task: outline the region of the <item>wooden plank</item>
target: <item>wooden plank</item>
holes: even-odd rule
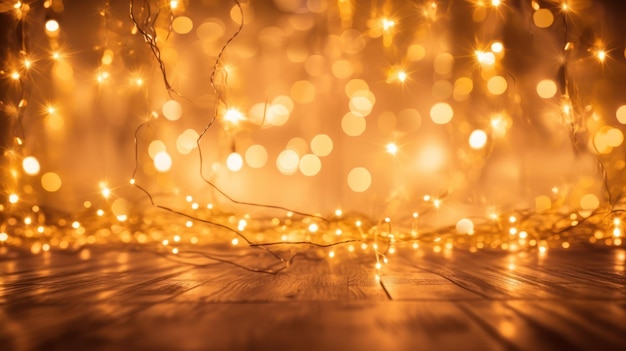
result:
[[[591,311],[596,307],[607,302],[586,301],[583,305],[566,301],[557,303],[553,301],[510,301],[506,303],[512,309],[542,330],[547,331],[559,336],[560,344],[567,344],[579,349],[613,350],[626,349],[626,338],[623,330],[623,326],[619,326],[626,318],[624,308],[613,310],[612,316],[607,318]],[[616,319],[623,321],[615,324]],[[612,326],[606,329],[607,325]]]
[[[281,302],[254,304],[160,304],[87,335],[77,337],[100,340],[101,344],[95,345],[103,349],[123,347],[133,349],[190,350],[209,349],[265,349],[332,350],[362,349],[367,350],[406,350],[410,349],[455,350],[500,350],[505,348],[478,326],[452,302],[384,302],[380,303],[360,302]]]

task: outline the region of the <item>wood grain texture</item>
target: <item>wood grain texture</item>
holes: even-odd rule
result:
[[[331,259],[322,259],[324,252],[314,251],[295,258],[287,271],[276,275],[254,273],[226,264],[202,260],[189,265],[146,252],[124,252],[91,249],[89,254],[48,253],[36,256],[4,250],[0,255],[0,350],[108,350],[113,349],[158,350],[345,350],[349,349],[370,350],[626,350],[626,281],[623,249],[589,249],[552,251],[542,257],[534,253],[521,254],[453,252],[445,255],[409,250],[390,256],[390,263],[383,268],[381,282],[376,282],[373,257],[362,254],[343,254]],[[239,263],[254,266],[258,254],[245,249],[235,252]]]

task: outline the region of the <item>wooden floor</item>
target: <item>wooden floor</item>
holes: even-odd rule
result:
[[[222,263],[211,263],[200,267],[182,264],[147,252],[125,252],[93,249],[74,255],[62,254],[26,255],[3,248],[0,257],[0,350],[419,350],[626,350],[626,281],[623,249],[589,249],[553,250],[541,258],[535,253],[511,255],[490,252],[438,254],[415,251],[398,252],[383,270],[382,284],[375,281],[371,255],[320,259],[313,250],[307,257],[296,258],[288,271],[277,275],[254,273]],[[240,263],[255,262],[258,250],[238,251]]]

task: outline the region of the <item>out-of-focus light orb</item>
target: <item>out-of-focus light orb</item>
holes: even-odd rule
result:
[[[70,81],[73,77],[74,71],[72,67],[69,62],[63,61],[59,61],[54,64],[53,68],[53,72],[56,78],[57,78],[63,81]]]
[[[370,172],[366,168],[362,167],[356,167],[351,170],[348,175],[347,179],[348,185],[352,191],[357,192],[363,192],[367,190],[371,185],[372,180]]]
[[[216,41],[224,35],[225,31],[225,27],[224,23],[220,20],[216,18],[211,18],[199,25],[196,31],[196,36],[201,40],[209,42]]]
[[[504,47],[502,43],[498,41],[492,43],[491,47],[491,51],[495,53],[501,53],[504,49]]]
[[[397,145],[394,143],[388,143],[385,148],[386,148],[386,150],[389,154],[396,155],[398,151],[399,150]]]
[[[545,195],[542,195],[535,198],[535,203],[536,211],[539,212],[543,212],[551,209],[552,207],[552,203],[551,198]]]
[[[272,104],[267,110],[266,116],[268,123],[274,126],[280,126],[285,124],[289,119],[290,114],[288,109],[285,105],[281,104]]]
[[[422,118],[420,113],[415,109],[411,108],[407,108],[400,111],[397,116],[396,120],[395,127],[398,131],[407,132],[411,132],[415,131],[419,129],[422,123]],[[381,117],[379,115],[379,122]]]
[[[111,211],[116,217],[128,215],[130,204],[126,199],[122,198],[119,198],[114,200],[111,204]]]
[[[19,200],[19,196],[16,194],[10,194],[8,197],[9,203],[14,204],[16,204]]]
[[[295,174],[298,169],[299,165],[299,156],[297,152],[291,149],[287,149],[282,151],[279,155],[276,161],[276,164],[279,171],[280,172],[285,175],[291,175]]]
[[[600,204],[600,202],[597,196],[593,194],[585,194],[580,200],[580,207],[584,210],[590,211],[598,208]]]
[[[445,80],[437,80],[433,85],[431,91],[432,89],[432,96],[437,99],[439,100],[443,100],[447,99],[452,95],[453,91],[453,86],[449,81]]]
[[[291,87],[290,92],[291,97],[294,101],[301,104],[306,104],[312,102],[315,98],[316,93],[316,89],[314,85],[309,81],[305,80],[295,82]]]
[[[172,29],[175,33],[180,34],[186,34],[190,32],[193,28],[193,22],[189,17],[183,16],[181,16],[174,19],[171,24],[172,25]]]
[[[317,175],[320,171],[322,166],[321,161],[317,155],[311,154],[305,154],[300,160],[299,164],[299,168],[302,174],[306,176],[313,176]]]
[[[501,76],[493,76],[488,80],[487,84],[487,88],[490,93],[494,95],[499,95],[503,94],[506,90],[508,86],[507,82],[505,78]]]
[[[537,85],[536,90],[538,95],[542,98],[547,99],[551,98],[555,96],[557,92],[557,87],[556,83],[552,80],[547,79],[540,81]]]
[[[609,128],[606,132],[606,140],[607,144],[611,147],[617,147],[621,146],[624,140],[624,135],[622,131],[620,129],[614,128],[609,127]]]
[[[436,56],[433,63],[434,69],[437,74],[443,75],[447,75],[451,73],[454,66],[454,62],[455,60],[453,56],[449,53],[443,53]]]
[[[344,90],[346,94],[347,97],[350,98],[355,94],[360,91],[369,91],[369,85],[364,80],[360,79],[352,79],[346,83]]]
[[[245,154],[245,159],[247,164],[252,168],[262,168],[267,162],[268,154],[265,148],[261,145],[253,145],[248,148]]]
[[[341,123],[342,129],[346,135],[355,137],[361,135],[365,131],[366,127],[366,121],[364,117],[357,116],[352,113],[347,113],[342,119]]]
[[[407,51],[407,59],[410,61],[414,62],[422,60],[426,55],[426,50],[422,45],[418,44],[413,44],[411,45],[410,45]]]
[[[439,170],[445,165],[446,157],[444,150],[438,145],[434,144],[428,144],[421,148],[418,154],[417,160],[417,164],[419,168],[419,171],[426,172],[434,172]]]
[[[35,175],[39,173],[40,169],[40,165],[38,161],[35,157],[31,156],[29,156],[24,158],[22,162],[22,166],[26,174],[31,175]]]
[[[464,218],[459,220],[456,224],[456,231],[460,234],[466,234],[470,235],[474,234],[474,225],[473,221],[467,218]]]
[[[153,161],[156,170],[163,173],[168,171],[171,169],[172,165],[172,160],[170,155],[165,151],[160,151],[155,154]]]
[[[285,149],[289,149],[293,150],[300,156],[305,154],[308,153],[308,148],[309,146],[307,142],[304,138],[298,137],[294,137],[288,141],[287,145]]]
[[[244,162],[242,157],[239,153],[235,152],[228,154],[226,161],[226,165],[228,170],[232,172],[237,172],[241,170]]]
[[[466,77],[460,77],[455,81],[453,91],[453,96],[454,100],[458,101],[462,101],[466,100],[469,96],[473,89],[473,82],[470,78]]]
[[[620,105],[616,111],[616,117],[619,123],[624,124],[626,124],[626,105]]]
[[[541,8],[533,13],[533,23],[539,28],[547,28],[551,26],[553,24],[554,20],[554,16],[550,10],[545,8]]]
[[[472,149],[480,149],[484,148],[487,142],[488,138],[487,134],[484,130],[477,129],[471,132],[469,139],[469,144]]]
[[[368,116],[371,112],[373,108],[375,102],[375,98],[372,92],[363,90],[358,92],[354,93],[350,99],[349,108],[352,113],[357,116],[364,117]]]
[[[166,150],[166,146],[163,141],[159,140],[154,140],[149,144],[148,149],[148,154],[153,160],[158,153]]]
[[[163,116],[167,119],[173,121],[175,121],[181,118],[183,113],[182,106],[180,103],[174,100],[169,100],[163,104],[162,109]]]
[[[58,191],[61,187],[62,185],[62,181],[59,175],[53,172],[48,172],[44,174],[43,174],[41,178],[41,184],[44,190],[48,191],[49,192],[54,192]]]
[[[334,76],[338,79],[348,79],[353,75],[354,71],[354,65],[350,61],[346,60],[337,60],[332,65],[331,70]]]
[[[328,135],[324,134],[318,134],[312,138],[310,143],[311,151],[316,155],[320,157],[328,156],[332,152],[333,148],[333,141]]]
[[[49,19],[51,20],[46,21],[45,26],[46,31],[50,34],[58,32],[60,28],[59,23],[55,20],[53,19]]]
[[[197,147],[197,139],[199,138],[199,134],[195,130],[191,129],[187,129],[180,134],[177,139],[176,146],[179,153],[184,155],[188,154]]]
[[[432,121],[437,124],[447,124],[453,119],[454,112],[452,108],[449,104],[441,102],[443,103],[438,103],[432,106],[430,110],[430,116]]]

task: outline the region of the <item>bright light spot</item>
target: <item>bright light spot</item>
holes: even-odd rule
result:
[[[40,165],[38,161],[35,157],[29,156],[25,158],[24,158],[22,162],[22,166],[25,172],[30,175],[35,175],[39,173],[40,169]]]
[[[509,126],[509,122],[504,116],[500,114],[497,114],[493,116],[492,115],[490,123],[494,137],[504,137],[506,134],[507,130]]]
[[[486,132],[478,129],[471,132],[469,139],[469,144],[472,149],[481,149],[486,145],[488,138]]]
[[[171,0],[170,3],[170,8],[172,9],[176,9],[178,7],[179,3],[179,1],[177,0]]]
[[[102,196],[106,199],[110,197],[111,193],[111,190],[105,185],[107,184],[102,183],[100,184],[101,192]]]
[[[388,30],[391,28],[395,26],[395,21],[392,20],[387,18],[383,18],[382,20],[381,18],[382,27],[383,25],[383,30]]]
[[[8,198],[9,202],[9,203],[14,204],[18,202],[19,200],[19,196],[16,194],[10,194]]]
[[[52,18],[45,23],[45,27],[46,31],[50,33],[54,33],[58,31],[60,27],[58,22]]]
[[[225,121],[230,122],[228,123],[236,124],[245,119],[244,115],[237,109],[235,108],[230,108],[228,109],[227,109],[223,117]]]
[[[491,0],[491,4],[495,7],[499,6],[500,4],[501,6],[501,0]]]
[[[492,52],[488,52],[480,51],[476,50],[478,51],[475,51],[475,55],[478,62],[482,65],[489,66],[494,65],[496,60],[495,56]]]
[[[334,251],[330,251],[328,254],[329,258],[331,258],[335,257],[335,253]]]
[[[391,154],[395,156],[398,151],[398,146],[394,143],[388,143],[386,146],[386,151]]]
[[[11,73],[11,78],[14,80],[19,80],[20,78],[20,73],[16,71],[15,71]]]
[[[157,171],[161,172],[165,172],[169,171],[172,165],[172,160],[170,155],[165,151],[160,151],[155,155],[154,160],[154,165]]]
[[[0,242],[4,242],[8,240],[8,234],[3,232],[1,232],[0,235]]]
[[[239,239],[237,238],[233,238],[231,241],[231,243],[233,246],[237,246],[239,243]]]
[[[600,62],[604,62],[607,56],[607,54],[605,50],[600,49],[596,51],[596,56]]]
[[[500,42],[493,42],[491,46],[491,51],[495,53],[500,53],[503,51],[504,47],[502,43]]]
[[[227,168],[232,172],[236,172],[242,169],[243,165],[244,162],[242,156],[238,153],[234,152],[230,154],[229,154],[226,161]]]
[[[319,228],[318,224],[314,223],[312,223],[308,226],[308,230],[313,233],[317,232],[319,229]]]
[[[405,82],[407,78],[408,77],[406,72],[402,71],[399,71],[397,74],[397,79],[401,82]]]

